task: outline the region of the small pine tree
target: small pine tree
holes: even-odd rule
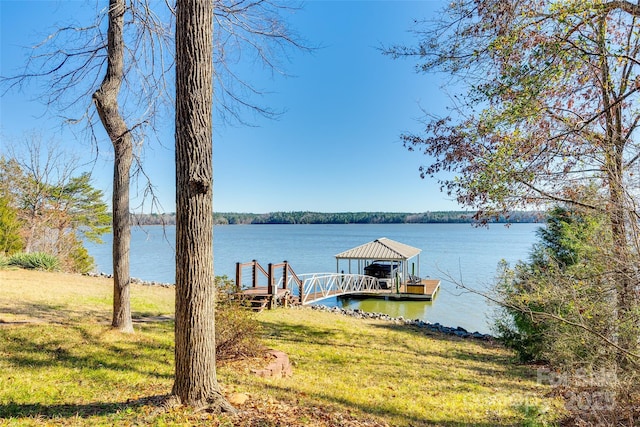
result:
[[[72,264],[71,268],[73,272],[83,273],[87,273],[91,271],[94,267],[94,259],[89,254],[87,250],[84,246],[80,241],[76,240],[75,244],[69,254],[69,258]]]
[[[20,234],[21,224],[16,210],[10,206],[8,199],[0,195],[0,254],[8,256],[21,251],[24,249],[24,243]]]

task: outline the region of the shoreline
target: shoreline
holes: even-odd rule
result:
[[[176,286],[175,284],[167,283],[152,281],[148,281],[138,278],[130,277],[130,283],[135,284],[146,286],[158,286],[167,288]],[[101,278],[112,279],[114,275],[101,272],[89,272],[81,274],[84,276],[97,278]]]
[[[489,334],[484,334],[477,331],[470,332],[466,329],[459,326],[455,327],[446,326],[439,323],[432,323],[419,319],[406,319],[402,316],[398,317],[393,317],[383,313],[363,311],[359,309],[346,309],[338,307],[331,307],[324,305],[312,305],[308,306],[296,306],[296,308],[308,308],[314,310],[334,313],[356,318],[365,319],[384,320],[428,330],[429,331],[466,339],[476,339],[484,341],[495,341],[495,337]],[[146,286],[158,286],[167,288],[174,287],[174,284],[151,281],[147,281],[137,278],[130,278],[131,283]],[[83,275],[91,277],[112,279],[114,275],[101,272],[99,273],[91,272]]]
[[[338,307],[330,307],[322,305],[312,305],[310,306],[301,306],[304,308],[308,308],[319,311],[330,312],[356,318],[365,319],[382,320],[395,322],[407,326],[411,326],[446,335],[455,336],[466,339],[476,339],[486,341],[495,341],[495,337],[489,334],[483,334],[477,331],[470,332],[460,326],[454,327],[444,326],[437,322],[435,323],[426,322],[420,319],[406,319],[402,316],[398,317],[393,317],[383,313],[367,312],[357,309],[346,309]]]

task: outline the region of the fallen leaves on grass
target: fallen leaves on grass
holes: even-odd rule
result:
[[[266,426],[289,426],[293,427],[304,426],[333,427],[388,427],[387,423],[371,418],[357,418],[348,412],[333,411],[327,408],[314,407],[310,408],[302,407],[275,399],[256,396],[249,396],[247,402],[240,408],[237,415],[229,419],[233,426],[243,427]]]
[[[389,427],[388,423],[369,417],[356,417],[348,411],[336,411],[331,408],[315,407],[304,407],[265,396],[247,394],[246,402],[238,407],[238,413],[233,415],[227,414],[217,414],[212,412],[197,410],[183,406],[166,404],[166,396],[160,401],[149,400],[147,404],[141,411],[145,416],[143,422],[158,423],[166,425],[183,425],[217,427],[349,427]]]

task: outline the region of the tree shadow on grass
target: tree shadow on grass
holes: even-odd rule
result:
[[[25,418],[54,419],[68,418],[75,417],[86,418],[94,416],[103,416],[117,413],[126,410],[136,409],[146,406],[151,406],[160,407],[167,399],[169,395],[157,395],[123,402],[105,403],[100,402],[83,404],[62,404],[46,405],[35,403],[31,404],[27,403],[23,404],[12,402],[5,404],[0,404],[0,420],[5,419]]]
[[[472,339],[466,339],[430,331],[426,329],[401,324],[373,322],[369,325],[372,330],[381,329],[393,332],[389,337],[391,341],[388,346],[368,342],[367,328],[346,339],[344,326],[334,328],[318,326],[281,324],[277,322],[262,322],[272,338],[294,344],[301,343],[326,346],[328,352],[317,353],[323,359],[313,363],[328,364],[335,368],[336,378],[353,375],[352,364],[357,363],[371,363],[370,368],[385,373],[383,377],[371,379],[375,384],[362,384],[368,386],[381,385],[380,390],[385,393],[388,382],[402,384],[405,378],[396,368],[394,360],[400,357],[415,361],[416,372],[406,373],[416,377],[424,369],[425,381],[441,369],[444,379],[438,391],[442,393],[460,394],[473,393],[474,387],[483,387],[487,398],[491,400],[491,393],[486,394],[489,383],[497,381],[501,390],[508,390],[513,386],[517,387],[516,393],[528,393],[526,367],[516,366],[509,353],[497,351],[495,343]],[[336,404],[345,408],[357,408],[360,412],[387,418],[402,419],[405,425],[439,425],[446,426],[467,425],[490,426],[513,425],[514,421],[493,420],[474,424],[441,420],[403,411],[404,405],[399,401],[397,407],[382,407],[373,402],[358,402],[349,398],[320,391],[314,393],[306,390],[307,396],[318,405]],[[268,388],[294,393],[297,386],[275,382],[267,384]],[[451,375],[449,384],[447,366],[457,365],[460,369]],[[345,350],[334,357],[330,353],[332,348]],[[425,344],[424,340],[439,341],[433,345]],[[305,369],[313,369],[312,365],[305,365]],[[354,352],[363,355],[353,358]],[[434,364],[423,365],[427,360]],[[416,388],[416,393],[422,392]]]
[[[513,420],[508,420],[502,421],[498,420],[487,422],[477,422],[473,423],[457,421],[443,421],[439,419],[426,417],[420,417],[408,414],[400,408],[391,410],[382,408],[374,404],[355,404],[350,400],[333,396],[328,396],[324,394],[317,393],[315,394],[308,394],[306,397],[316,401],[318,406],[327,408],[327,403],[330,402],[343,408],[343,410],[349,410],[355,407],[361,412],[370,416],[380,417],[387,420],[391,417],[398,419],[403,419],[403,424],[415,427],[422,426],[459,427],[463,426],[484,427],[489,427],[512,426],[516,425]],[[285,387],[273,382],[266,387],[270,389],[282,391],[288,393],[294,392],[290,387]]]
[[[390,324],[375,324],[374,327],[393,331],[404,334],[410,335],[410,339],[401,344],[409,351],[417,351],[420,355],[425,353],[415,349],[411,344],[417,339],[424,337],[442,342],[457,343],[478,348],[478,352],[467,351],[459,346],[455,346],[447,353],[447,357],[457,360],[468,365],[476,363],[473,367],[468,368],[474,370],[481,374],[490,376],[498,374],[517,376],[528,380],[536,378],[536,374],[530,366],[517,363],[515,357],[509,351],[500,353],[494,352],[488,354],[485,350],[503,349],[502,345],[494,341],[487,341],[469,337],[465,338],[430,330],[426,328],[416,326],[388,323]],[[506,368],[499,371],[497,369],[487,368],[487,364],[496,365]],[[486,367],[476,366],[479,362]]]
[[[165,359],[173,354],[173,346],[165,343],[148,340],[144,342],[136,341],[127,341],[128,336],[124,336],[122,341],[109,341],[101,339],[100,328],[93,332],[83,325],[38,325],[21,326],[16,328],[0,329],[0,350],[4,355],[3,359],[7,365],[20,369],[39,370],[62,369],[72,373],[79,369],[94,371],[98,369],[124,373],[130,372],[162,379],[173,378],[172,372],[161,373],[150,365],[166,363]],[[150,363],[140,363],[141,357]]]
[[[292,325],[275,322],[261,321],[262,324],[267,332],[266,337],[286,342],[312,344],[324,346],[330,346],[340,342],[340,346],[356,349],[371,349],[370,344],[366,341],[366,337],[359,341],[352,341],[345,344],[340,337],[344,335],[340,330],[306,325]],[[495,343],[473,339],[465,339],[412,326],[389,323],[371,323],[370,327],[392,331],[397,333],[409,335],[406,340],[394,343],[397,347],[393,349],[394,353],[407,356],[432,356],[437,357],[442,356],[441,351],[432,351],[416,348],[413,344],[417,340],[422,338],[451,343],[466,343],[484,348],[496,348]],[[454,350],[446,355],[462,360],[473,360],[483,362],[506,364],[511,362],[511,357],[504,355],[494,354],[490,356],[467,353],[461,350]]]
[[[168,343],[151,340],[139,341],[130,336],[124,336],[120,339],[102,338],[109,330],[97,324],[85,325],[37,325],[0,328],[0,352],[3,356],[2,365],[7,368],[0,376],[0,381],[8,379],[22,390],[15,396],[7,389],[0,405],[0,425],[3,419],[30,418],[50,420],[116,414],[121,411],[129,411],[147,405],[158,406],[166,399],[166,395],[154,396],[120,402],[64,403],[31,403],[25,392],[32,387],[37,394],[41,388],[55,387],[56,378],[64,378],[65,386],[78,387],[94,387],[89,383],[98,383],[100,387],[116,387],[120,384],[135,391],[133,386],[126,383],[132,377],[139,381],[141,376],[151,382],[174,378],[171,369],[156,369],[160,365],[166,365],[165,357],[170,357],[174,350]],[[27,379],[22,383],[21,372],[28,372]],[[146,325],[149,329],[155,325]]]
[[[330,343],[330,340],[337,337],[339,332],[325,328],[318,328],[307,325],[294,325],[265,321],[259,322],[263,326],[266,338],[274,339],[296,343],[301,342],[323,345]]]
[[[9,324],[14,323],[36,323],[59,324],[67,324],[73,319],[92,319],[92,321],[108,321],[109,317],[104,310],[90,309],[85,307],[84,309],[74,309],[66,304],[37,303],[25,301],[12,301],[10,306],[4,305],[0,305],[0,319],[7,318],[4,322],[0,322]]]

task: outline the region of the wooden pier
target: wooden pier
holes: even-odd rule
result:
[[[401,287],[400,292],[405,293],[409,295],[415,295],[427,298],[428,300],[432,300],[435,296],[439,290],[440,284],[440,280],[436,279],[420,279],[419,283],[413,282],[408,282],[404,284],[404,288]]]
[[[246,302],[248,307],[255,311],[261,311],[266,308],[271,309],[274,305],[279,304],[287,307],[290,303],[294,304],[298,301],[298,297],[293,297],[289,291],[285,289],[278,289],[270,291],[268,287],[253,287],[240,291],[242,292],[236,294],[238,298]]]

